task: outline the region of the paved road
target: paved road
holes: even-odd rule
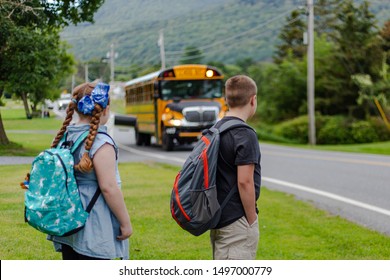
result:
[[[275,145],[261,144],[262,160],[262,184],[268,188],[294,194],[297,198],[314,203],[318,207],[326,210],[333,214],[338,215],[365,226],[390,235],[390,156],[384,156],[322,151],[284,147]],[[123,128],[115,129],[115,137],[121,148],[120,161],[125,162],[134,160],[139,161],[143,159],[169,163],[181,166],[191,149],[191,146],[183,147],[172,152],[165,152],[158,146],[144,147],[137,147],[134,143],[133,129]]]
[[[318,207],[326,210],[335,215],[339,215],[357,223],[390,235],[390,156],[385,156],[319,151],[285,147],[265,144],[261,144],[262,160],[262,183],[268,188],[294,194],[297,198],[312,202]],[[172,152],[166,152],[154,145],[150,147],[137,147],[134,142],[134,129],[126,127],[116,127],[112,132],[114,137],[121,149],[119,161],[124,162],[157,161],[181,166],[191,150],[191,146],[182,147]],[[33,157],[0,157],[0,164],[12,164],[31,163]]]

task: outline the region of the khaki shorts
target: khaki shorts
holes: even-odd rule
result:
[[[210,232],[210,237],[214,260],[224,260],[228,259],[235,260],[255,260],[256,255],[260,233],[259,234],[258,218],[251,226],[247,221],[245,216],[244,216],[228,226],[218,229],[212,229]]]

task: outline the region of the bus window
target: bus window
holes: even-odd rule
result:
[[[222,97],[222,81],[218,80],[212,80],[208,81],[204,81],[204,91],[203,89],[204,94],[204,98],[218,98]]]
[[[222,81],[218,80],[193,80],[189,81],[161,81],[162,95],[162,100],[170,100],[176,97],[183,99],[187,99],[196,98],[203,99],[218,98],[222,97]]]

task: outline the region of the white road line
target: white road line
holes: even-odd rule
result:
[[[268,177],[262,177],[262,180],[268,182],[295,189],[306,192],[325,197],[348,204],[388,216],[390,216],[390,210],[385,209],[354,200],[341,196],[327,192],[314,189],[309,187],[280,180]],[[165,160],[166,161],[174,161],[182,164],[186,161],[183,159],[174,157],[170,157],[153,153],[141,151],[119,144],[117,145],[122,149],[130,152],[136,154]]]
[[[374,206],[361,202],[337,195],[327,192],[313,189],[309,187],[288,182],[272,178],[266,177],[262,177],[262,180],[265,181],[272,183],[295,189],[314,194],[325,197],[345,203],[352,205],[382,214],[389,216],[390,216],[390,211],[385,209]]]
[[[117,143],[117,146],[122,149],[135,154],[155,158],[161,159],[167,161],[174,161],[182,164],[186,161],[184,159],[172,157],[168,157],[166,156],[148,152],[142,151],[126,146],[119,143]]]

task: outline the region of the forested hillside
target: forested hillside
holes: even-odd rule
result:
[[[118,55],[115,63],[119,66],[160,64],[160,49],[158,45],[159,34],[160,30],[164,29],[164,41],[167,66],[178,63],[184,52],[185,48],[194,47],[201,51],[201,62],[216,61],[231,63],[247,58],[257,61],[269,60],[272,56],[277,42],[280,29],[286,24],[286,18],[293,10],[306,5],[306,0],[155,0],[106,0],[104,4],[95,15],[95,24],[86,23],[66,28],[62,33],[62,38],[72,46],[70,50],[82,62],[99,59],[106,56],[112,42]],[[390,5],[389,1],[372,0],[371,10],[376,14],[380,26],[390,14]],[[317,28],[325,29],[326,25]]]

